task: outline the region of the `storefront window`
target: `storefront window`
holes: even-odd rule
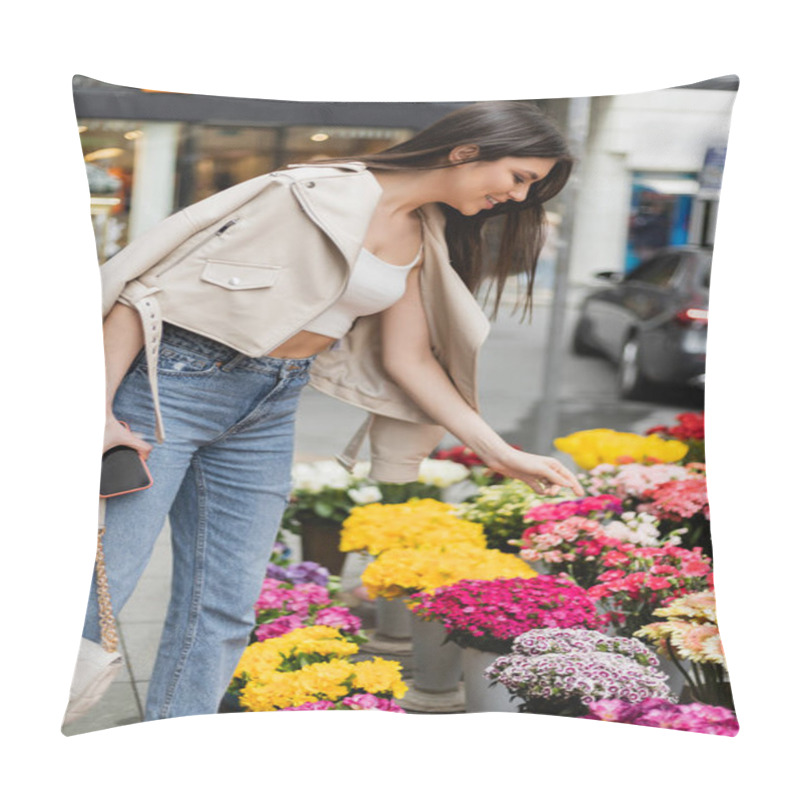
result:
[[[351,157],[373,153],[399,143],[411,137],[413,131],[408,129],[349,127],[313,127],[297,126],[286,129],[285,154],[284,163],[302,163],[330,158]]]
[[[374,152],[405,140],[414,133],[409,129],[394,129],[326,126],[252,127],[188,125],[182,142],[180,158],[182,166],[180,174],[179,206],[188,205],[248,179],[292,163],[304,163],[331,158],[347,158]]]
[[[633,177],[633,182],[626,257],[626,272],[633,270],[638,264],[652,256],[663,247],[686,244],[689,239],[689,226],[693,199],[697,193],[699,185],[693,173],[646,173],[636,172]]]
[[[91,214],[97,246],[98,258],[101,263],[126,243],[135,160],[135,142],[141,135],[142,122],[123,120],[93,120],[78,120],[81,143],[91,197]]]
[[[103,263],[136,236],[171,213],[239,183],[289,164],[309,162],[330,158],[349,158],[378,151],[407,139],[414,133],[412,129],[357,127],[207,125],[169,122],[86,119],[78,122],[91,197],[91,208],[99,262]]]

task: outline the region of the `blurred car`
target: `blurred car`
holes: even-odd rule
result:
[[[687,245],[665,248],[644,261],[628,274],[613,272],[598,272],[595,277],[610,282],[611,286],[592,292],[582,302],[572,341],[573,352],[580,355],[602,355],[617,364],[619,394],[625,399],[644,399],[659,385],[704,388],[710,276],[712,248]]]

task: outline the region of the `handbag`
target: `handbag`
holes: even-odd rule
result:
[[[62,725],[68,724],[80,718],[94,706],[104,695],[123,665],[123,659],[119,649],[119,642],[111,602],[106,573],[102,539],[105,532],[105,499],[100,499],[100,505],[95,569],[101,634],[101,643],[99,644],[85,638],[81,639],[78,657],[71,685],[69,701]]]

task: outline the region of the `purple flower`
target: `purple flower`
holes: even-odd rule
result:
[[[267,569],[267,578],[284,583],[298,584],[305,583],[313,583],[323,587],[328,586],[330,574],[326,568],[314,562],[305,561],[287,567],[283,567],[270,563]]]

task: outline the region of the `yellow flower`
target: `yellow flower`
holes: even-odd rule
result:
[[[534,577],[538,574],[517,556],[490,549],[464,544],[443,548],[401,548],[382,552],[364,571],[362,580],[371,598],[380,597],[392,599],[419,591],[429,592],[440,586],[449,585],[465,579],[486,579],[520,577]]]
[[[344,660],[336,659],[329,662],[321,662],[305,666],[294,672],[288,674],[293,676],[297,690],[305,696],[311,697],[315,700],[329,700],[335,702],[348,694],[349,690],[347,684],[354,676],[354,665]],[[309,702],[307,699],[301,702]],[[294,703],[298,705],[302,703]]]
[[[417,498],[401,504],[373,504],[354,507],[350,515],[343,523],[340,547],[341,551],[365,550],[374,555],[392,548],[451,544],[461,542],[485,547],[486,541],[481,525],[456,517],[456,507],[430,498],[421,499]]]
[[[374,694],[389,693],[399,698],[403,697],[407,690],[407,685],[401,680],[401,668],[399,662],[389,661],[377,657],[369,661],[358,662],[354,664],[355,672],[353,683],[354,688],[361,689],[366,692]]]
[[[571,456],[577,465],[582,469],[589,470],[602,463],[617,464],[636,462],[641,463],[653,460],[664,463],[670,463],[678,461],[684,457],[688,451],[688,445],[678,440],[666,440],[656,435],[645,436],[608,429],[592,429],[577,432],[554,440],[555,447]]]
[[[236,676],[247,681],[240,693],[239,703],[248,711],[272,711],[322,700],[337,702],[356,689],[373,692],[405,694],[406,687],[401,678],[400,663],[381,659],[353,664],[346,657],[357,652],[358,646],[345,640],[337,630],[324,626],[313,626],[295,630],[282,636],[249,645],[237,666]],[[293,658],[311,654],[323,657],[327,660],[302,665]]]

